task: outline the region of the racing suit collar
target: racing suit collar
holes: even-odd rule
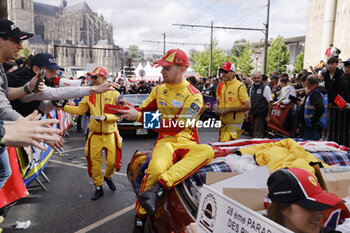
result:
[[[172,89],[180,89],[185,87],[189,85],[189,82],[185,80],[179,83],[173,84],[165,83],[167,84],[165,84],[167,88]]]
[[[237,80],[235,76],[232,80],[224,82],[228,85],[231,84],[232,84],[236,82],[237,82]]]

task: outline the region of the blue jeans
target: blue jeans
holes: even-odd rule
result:
[[[9,156],[6,147],[3,147],[3,145],[0,149],[0,189],[4,186],[9,177],[11,176],[12,172],[11,167],[9,161]]]
[[[322,129],[320,126],[312,125],[314,126],[310,127],[305,126],[304,129],[304,138],[310,140],[317,140],[315,141],[319,140],[321,135]]]

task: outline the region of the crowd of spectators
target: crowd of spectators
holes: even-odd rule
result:
[[[235,78],[246,85],[249,94],[254,84],[254,74],[261,77],[261,81],[267,85],[271,91],[272,106],[288,106],[290,110],[281,127],[286,128],[290,133],[289,137],[303,137],[305,129],[308,133],[309,128],[305,122],[305,106],[307,97],[311,97],[307,103],[306,109],[313,108],[317,108],[312,113],[311,123],[313,132],[317,127],[316,133],[313,137],[307,136],[310,139],[319,139],[328,140],[329,131],[329,125],[334,125],[334,119],[328,117],[327,124],[320,126],[319,121],[324,119],[320,119],[332,108],[338,108],[334,101],[339,94],[348,104],[350,102],[349,85],[349,78],[350,72],[345,72],[350,66],[350,60],[343,62],[339,61],[338,54],[334,46],[330,46],[329,52],[326,55],[326,62],[322,60],[316,66],[301,70],[298,74],[291,75],[277,71],[272,72],[270,76],[256,72],[249,77],[244,74],[239,75],[235,73]],[[116,77],[115,79],[121,87],[117,90],[121,93],[130,94],[149,94],[154,87],[162,83],[161,81],[150,81],[142,80],[135,82],[130,82],[126,79]],[[216,99],[217,88],[222,79],[220,74],[216,77],[199,77],[191,76],[187,78],[188,82],[202,93],[204,96]],[[243,127],[248,135],[253,132],[252,125],[252,117],[248,117],[250,112],[245,114],[246,118]],[[266,119],[265,126],[270,119],[270,114]],[[345,105],[344,109],[349,109],[349,105]],[[266,135],[257,134],[261,137]],[[323,102],[327,98],[327,103]]]
[[[149,94],[154,87],[162,83],[161,81],[151,81],[143,80],[135,81],[130,81],[127,79],[124,80],[124,79],[117,76],[113,79],[115,80],[113,81],[118,83],[120,87],[117,89],[120,93],[129,94]]]
[[[344,109],[350,109],[349,103],[350,101],[349,87],[350,79],[350,59],[340,63],[338,56],[332,56],[328,58],[326,63],[322,61],[314,67],[309,66],[309,70],[303,69],[299,73],[292,76],[286,73],[281,73],[275,70],[269,77],[256,71],[250,78],[244,74],[240,75],[236,74],[235,78],[245,84],[250,97],[251,97],[251,90],[254,85],[254,76],[261,77],[261,81],[269,87],[271,92],[272,105],[276,108],[281,105],[288,106],[289,111],[281,126],[290,132],[290,137],[302,137],[315,140],[329,140],[329,129],[339,127],[334,124],[335,119],[330,116],[327,111],[340,109],[334,101],[338,95],[343,98],[346,103]],[[205,96],[216,98],[217,88],[222,79],[220,74],[218,77],[197,77],[191,76],[186,79]],[[248,117],[254,110],[245,113],[246,117],[243,127],[248,135],[253,132],[252,123],[252,117]],[[266,114],[266,118],[265,127],[270,119]],[[309,132],[314,132],[311,136]],[[267,103],[269,102],[269,98],[267,98]],[[311,107],[312,111],[308,111]],[[266,134],[262,135],[258,136],[266,136]]]
[[[290,106],[290,110],[282,126],[292,133],[288,136],[295,137],[301,137],[305,136],[303,132],[308,129],[305,123],[305,108],[306,98],[310,93],[310,88],[316,88],[319,95],[313,95],[308,104],[312,104],[316,107],[316,111],[312,112],[313,116],[311,122],[319,128],[320,134],[308,139],[321,139],[328,140],[328,124],[334,124],[334,119],[328,119],[326,124],[320,128],[317,123],[328,109],[336,107],[334,101],[338,94],[348,103],[350,102],[349,85],[349,79],[350,71],[346,72],[350,64],[350,60],[340,63],[338,57],[335,56],[327,58],[327,62],[322,61],[314,67],[309,67],[309,70],[303,69],[300,73],[293,76],[275,71],[269,76],[256,72],[250,77],[244,74],[239,75],[235,73],[235,78],[246,86],[248,92],[251,98],[251,89],[254,85],[254,75],[260,77],[262,82],[269,87],[271,92],[272,106],[284,105]],[[157,81],[150,81],[146,80],[132,81],[132,79],[115,76],[114,81],[119,84],[118,92],[125,94],[149,94],[155,86],[162,84],[161,79]],[[191,76],[187,78],[188,82],[201,92],[204,96],[216,99],[217,88],[222,79],[220,74],[216,77],[199,77]],[[17,62],[8,61],[4,63],[4,69],[7,75],[20,68],[30,66],[18,58]],[[253,132],[252,117],[248,117],[254,110],[249,111],[251,112],[246,112],[243,127],[247,134],[254,136]],[[270,118],[271,110],[269,110],[266,120],[264,131]],[[323,100],[326,95],[328,97],[326,105]],[[259,137],[267,135],[265,134],[257,133]],[[345,109],[349,109],[349,105],[345,105]],[[314,76],[309,79],[307,78],[314,74]],[[87,77],[81,77],[85,81]],[[269,97],[266,101],[269,102]]]

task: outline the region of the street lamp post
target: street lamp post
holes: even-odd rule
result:
[[[266,74],[267,72],[267,58],[268,44],[268,40],[269,26],[269,22],[270,6],[270,0],[268,0],[267,11],[267,17],[265,27],[265,34],[264,51],[264,68],[263,73]]]

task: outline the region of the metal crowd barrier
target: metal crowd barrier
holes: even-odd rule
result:
[[[329,128],[328,126],[329,131],[328,138],[330,141],[334,141],[341,145],[344,145],[350,147],[350,111],[348,110],[340,110],[337,106],[333,106],[329,108]]]

